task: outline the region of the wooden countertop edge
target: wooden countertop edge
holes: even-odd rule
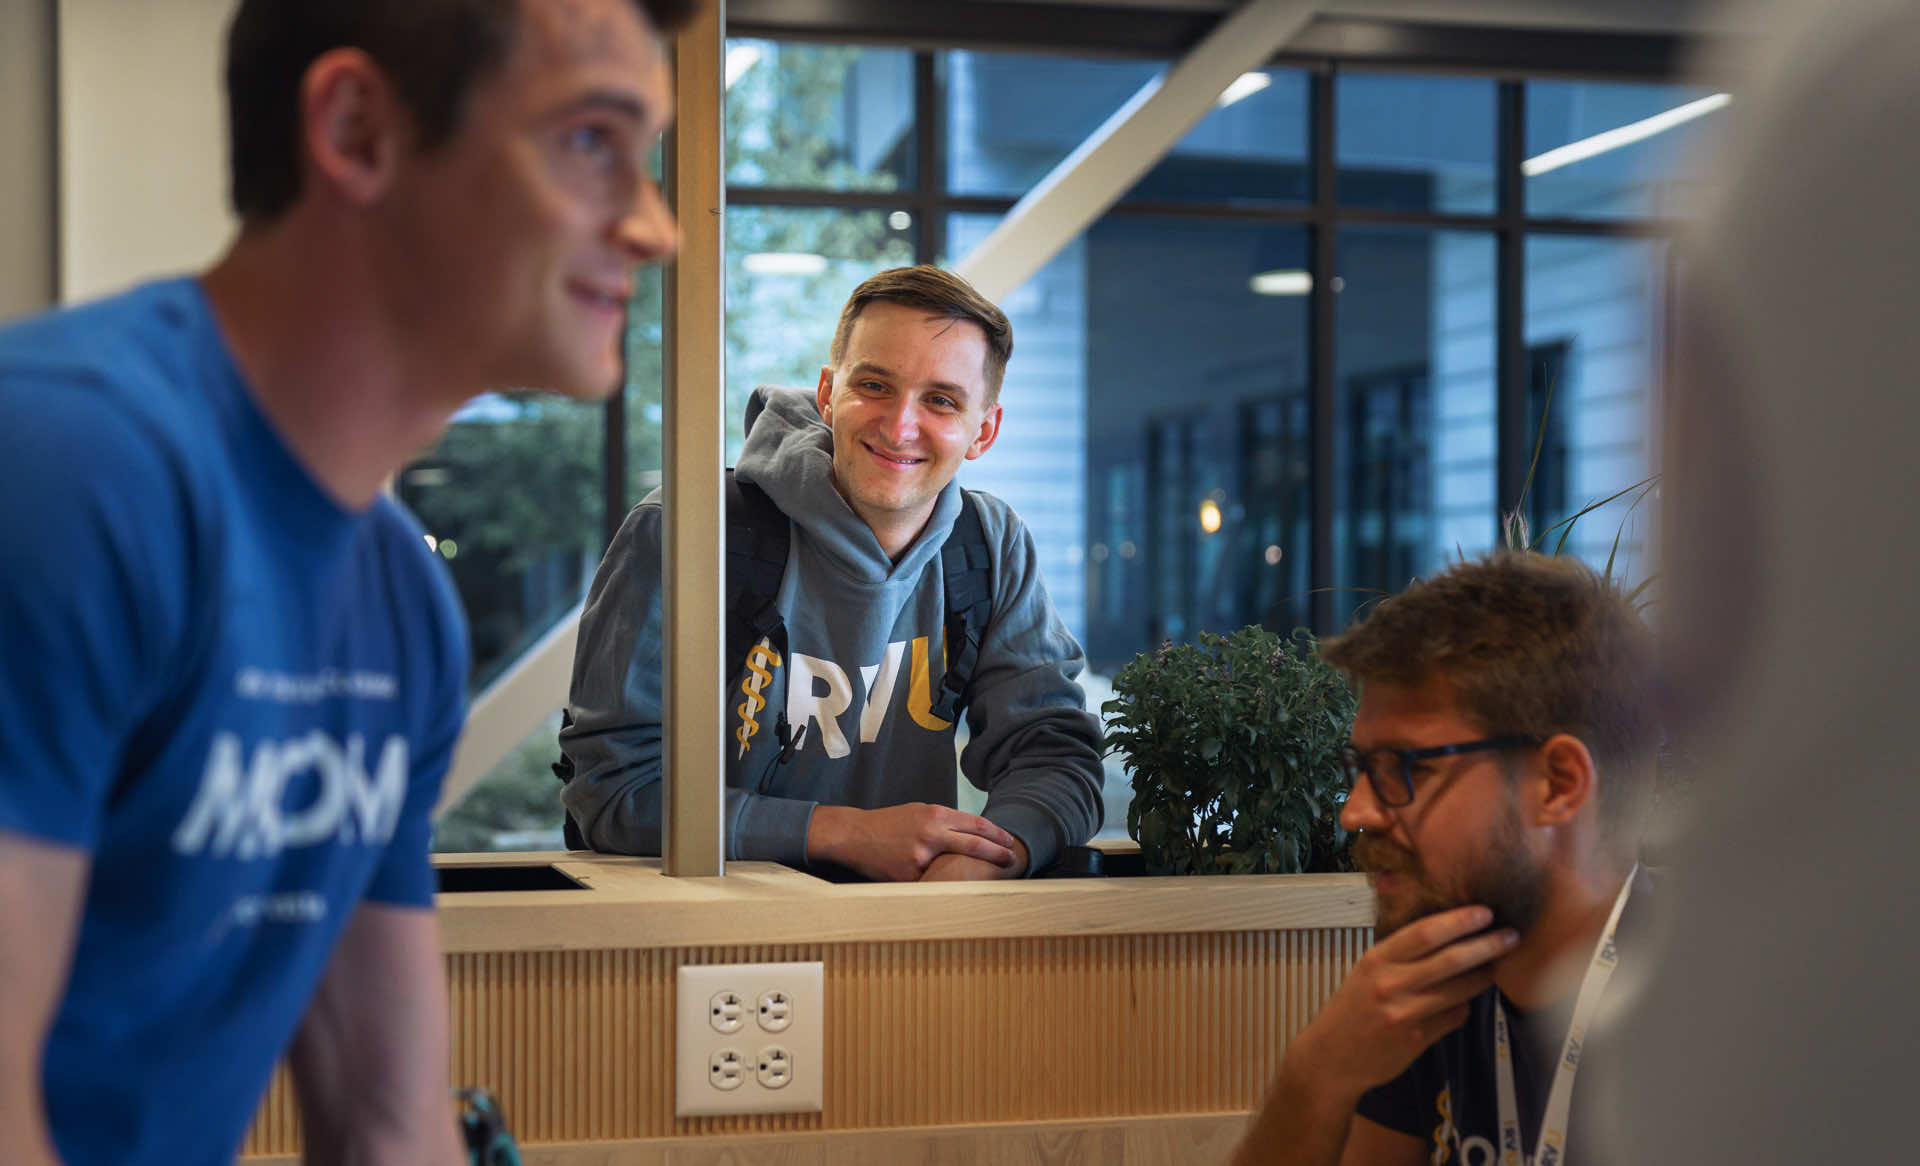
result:
[[[459,953],[953,939],[1150,934],[1364,927],[1373,924],[1373,901],[1363,875],[1293,875],[1009,881],[973,884],[834,884],[771,863],[730,863],[724,879],[671,879],[661,873],[659,860],[560,852],[529,852],[511,855],[436,855],[436,864],[451,866],[553,866],[589,889],[577,890],[440,894],[437,901],[444,950]]]
[[[1236,1141],[1252,1116],[1249,1110],[1226,1110],[1030,1121],[1012,1120],[935,1125],[873,1126],[769,1132],[684,1133],[616,1140],[524,1142],[520,1148],[524,1159],[568,1166],[657,1166],[661,1162],[690,1160],[668,1156],[687,1151],[696,1162],[759,1162],[772,1160],[766,1152],[788,1151],[779,1160],[818,1161],[805,1150],[864,1150],[861,1161],[879,1161],[877,1153],[898,1149],[900,1159],[923,1162],[937,1152],[939,1161],[959,1161],[983,1139],[1020,1138],[1071,1143],[1076,1136],[1109,1131],[1155,1140],[1170,1152],[1195,1151],[1214,1136]],[[303,1166],[300,1155],[248,1155],[237,1159],[238,1166]]]

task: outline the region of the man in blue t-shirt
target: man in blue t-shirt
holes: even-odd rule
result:
[[[1341,817],[1376,893],[1376,940],[1308,1027],[1289,1043],[1275,1085],[1234,1161],[1329,1166],[1583,1162],[1581,1057],[1615,966],[1634,957],[1633,916],[1646,908],[1646,879],[1636,865],[1637,824],[1649,788],[1658,731],[1650,699],[1651,649],[1646,629],[1622,593],[1576,561],[1505,553],[1453,567],[1376,606],[1361,623],[1323,646],[1323,655],[1359,684],[1360,703],[1344,759],[1352,785]]]
[[[382,487],[476,392],[529,385],[596,400],[617,384],[624,309],[636,268],[672,253],[678,237],[644,166],[672,111],[661,36],[687,18],[696,0],[344,0],[317,5],[244,0],[230,32],[227,75],[237,241],[209,272],[0,328],[0,843],[0,1163],[216,1164],[233,1158],[278,1056],[288,1051],[311,1157],[411,1165],[460,1159],[446,1081],[448,1018],[427,854],[431,812],[461,724],[468,649],[457,602],[415,524]]]

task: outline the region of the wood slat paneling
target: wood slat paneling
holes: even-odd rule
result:
[[[866,1131],[827,1131],[799,1134],[714,1136],[640,1141],[553,1144],[522,1149],[525,1166],[959,1166],[981,1162],[1001,1166],[1188,1166],[1224,1162],[1246,1127],[1246,1114],[1213,1115]],[[301,1166],[293,1155],[250,1159],[250,1166]]]
[[[454,1022],[453,1078],[491,1087],[523,1144],[1100,1119],[1148,1115],[1233,1113],[1254,1107],[1288,1039],[1304,1025],[1369,943],[1368,928],[1294,931],[608,950],[454,954],[447,957]],[[822,1114],[676,1119],[673,1114],[674,974],[681,964],[824,961],[827,1017],[825,1098]],[[256,1156],[294,1153],[299,1134],[285,1075],[276,1078],[246,1149]]]

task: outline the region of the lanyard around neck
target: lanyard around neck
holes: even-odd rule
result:
[[[1496,992],[1495,1004],[1496,1072],[1502,1166],[1559,1166],[1564,1162],[1566,1134],[1573,1083],[1578,1071],[1587,1030],[1618,961],[1614,933],[1639,868],[1636,864],[1620,889],[1581,986],[1553,1080],[1535,1148],[1531,1156],[1523,1156],[1506,1009]]]

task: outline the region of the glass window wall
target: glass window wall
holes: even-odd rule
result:
[[[1334,69],[1249,73],[1114,207],[1002,302],[1016,330],[999,444],[962,470],[962,482],[1003,496],[1033,529],[1048,590],[1090,657],[1089,704],[1097,709],[1117,668],[1161,641],[1251,624],[1335,631],[1368,596],[1490,547],[1520,485],[1510,474],[1545,439],[1525,509],[1535,532],[1645,477],[1653,455],[1645,433],[1659,360],[1666,247],[1640,221],[1669,213],[1689,171],[1653,156],[1713,128],[1712,110],[1650,139],[1531,172],[1530,159],[1706,95],[1669,86],[1375,74]],[[1166,68],[1168,63],[740,40],[728,42],[727,386],[732,456],[747,392],[757,383],[814,384],[846,293],[876,269],[918,261],[959,262],[1021,197]],[[463,587],[487,679],[580,595],[605,541],[609,508],[623,511],[659,481],[658,277],[636,300],[624,402],[625,480],[610,490],[596,411],[512,397],[482,401],[400,488],[475,573]],[[462,845],[524,844],[535,828],[526,809],[552,799],[550,725],[483,783],[474,820],[442,833]],[[1632,510],[1630,494],[1579,520],[1565,549],[1631,578],[1644,569],[1651,505]],[[1116,769],[1108,784],[1109,830],[1122,831],[1128,791]],[[1496,418],[1520,392],[1527,431],[1503,434]],[[1324,157],[1312,148],[1317,115],[1332,131]],[[510,437],[541,455],[514,462]],[[1501,204],[1502,179],[1525,198]],[[1502,101],[1525,115],[1502,121]]]
[[[1495,211],[1497,190],[1497,88],[1493,80],[1343,73],[1335,77],[1335,111],[1338,200],[1345,207],[1453,214],[1487,214]]]
[[[1393,227],[1347,227],[1339,232],[1336,289],[1333,543],[1338,624],[1369,601],[1393,592],[1455,560],[1490,549],[1496,530],[1496,244],[1492,233]]]
[[[1089,60],[1016,54],[954,51],[941,54],[946,82],[945,190],[954,195],[1018,198],[1032,188],[1147,84],[1165,71],[1161,62]]]
[[[1724,93],[1673,85],[1554,81],[1528,83],[1526,88],[1525,199],[1529,216],[1611,220],[1670,217],[1682,213],[1693,194],[1693,161],[1731,97]]]
[[[881,269],[914,263],[917,235],[913,213],[906,209],[851,209],[741,205],[727,215],[726,350],[729,460],[738,455],[741,419],[748,396],[756,385],[771,384],[807,388],[816,386],[845,299],[861,281]]]
[[[1664,315],[1666,243],[1650,240],[1570,236],[1533,236],[1526,243],[1525,334],[1530,359],[1529,412],[1531,428],[1543,443],[1526,511],[1535,539],[1544,551],[1565,550],[1632,587],[1648,575],[1655,504],[1650,495],[1656,458],[1648,422],[1662,363],[1658,340]]]
[[[917,176],[913,54],[903,50],[751,40],[729,40],[725,64],[726,98],[725,120],[726,178],[729,185],[839,191],[891,191],[913,186]]]

